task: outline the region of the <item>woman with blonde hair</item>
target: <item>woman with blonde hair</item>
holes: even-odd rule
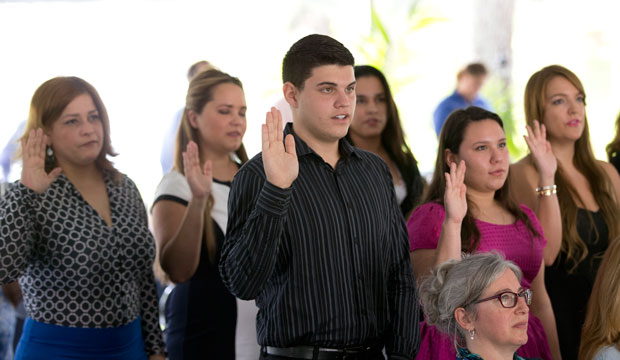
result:
[[[8,190],[0,202],[0,284],[19,279],[28,316],[14,359],[148,359],[164,359],[164,346],[158,325],[156,291],[152,268],[155,252],[154,241],[148,227],[144,204],[134,183],[115,169],[108,157],[115,155],[111,145],[108,114],[96,90],[88,82],[76,77],[57,77],[43,83],[34,93],[24,136],[21,141],[22,171],[21,180]]]
[[[516,195],[519,201],[535,210],[548,241],[545,251],[546,275],[545,282],[554,310],[563,359],[577,359],[581,331],[590,294],[601,258],[611,240],[620,237],[620,208],[617,201],[620,190],[620,177],[611,163],[595,160],[590,141],[588,123],[585,109],[586,97],[583,85],[574,73],[558,64],[544,68],[532,75],[527,84],[525,94],[525,115],[528,126],[539,128],[546,133],[550,148],[557,161],[557,171],[541,170],[540,165],[530,154],[511,167],[511,174],[516,185]]]
[[[608,248],[601,263],[594,285],[590,299],[582,332],[579,359],[611,360],[620,358],[620,241],[614,241]]]
[[[217,266],[227,226],[227,203],[231,183],[240,166],[248,160],[242,141],[246,128],[246,102],[241,82],[236,78],[217,70],[209,70],[199,74],[191,80],[186,98],[186,104],[176,139],[176,154],[172,171],[166,174],[159,184],[152,209],[154,221],[154,233],[157,245],[160,265],[170,279],[176,284],[167,301],[166,310],[166,346],[170,360],[207,357],[222,359],[235,359],[235,329],[237,318],[236,298],[224,288]]]

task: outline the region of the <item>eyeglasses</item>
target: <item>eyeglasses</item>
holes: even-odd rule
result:
[[[532,292],[529,288],[516,293],[509,291],[503,292],[493,296],[483,299],[476,301],[475,304],[491,300],[498,299],[501,305],[505,308],[512,308],[516,306],[518,302],[518,297],[523,297],[527,305],[530,306],[532,301]]]

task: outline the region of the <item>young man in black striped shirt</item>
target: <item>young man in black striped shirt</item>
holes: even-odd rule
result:
[[[340,42],[324,35],[311,35],[301,39],[290,48],[283,61],[283,95],[292,108],[293,120],[282,132],[282,117],[276,108],[271,109],[262,128],[262,152],[243,166],[235,177],[230,194],[228,229],[220,260],[220,272],[224,282],[231,292],[241,299],[255,299],[260,309],[257,320],[257,336],[262,349],[260,358],[271,359],[293,358],[302,359],[382,359],[384,350],[390,359],[413,359],[419,346],[419,308],[409,256],[407,230],[395,198],[390,172],[385,163],[373,154],[353,147],[344,139],[355,109],[354,57]]]

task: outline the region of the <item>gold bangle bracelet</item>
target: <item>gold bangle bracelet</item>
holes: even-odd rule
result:
[[[552,195],[557,193],[557,187],[554,183],[554,185],[550,185],[536,188],[535,190],[539,197],[548,197]]]

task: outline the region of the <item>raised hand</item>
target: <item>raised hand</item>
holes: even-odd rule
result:
[[[265,173],[268,181],[275,186],[282,188],[289,188],[298,175],[299,169],[299,165],[296,153],[294,139],[292,135],[287,135],[283,145],[283,126],[282,117],[280,111],[273,106],[266,116],[266,123],[262,125],[262,157]]]
[[[444,206],[446,213],[446,221],[460,224],[465,216],[467,212],[466,187],[464,183],[464,177],[466,169],[465,163],[462,159],[458,165],[453,162],[450,166],[450,173],[445,173],[446,181],[446,188],[444,196]]]
[[[212,164],[210,160],[207,160],[203,166],[201,166],[198,151],[198,147],[196,143],[191,140],[186,147],[186,151],[182,153],[183,158],[184,170],[185,176],[189,185],[193,197],[197,199],[205,199],[210,194],[212,187]]]
[[[40,194],[44,193],[51,184],[58,177],[61,172],[61,168],[57,167],[52,170],[49,174],[45,171],[45,155],[47,138],[40,127],[39,129],[30,131],[27,139],[21,139],[22,153],[22,169],[21,182],[23,185]]]
[[[554,178],[557,167],[557,160],[551,149],[551,144],[546,139],[546,128],[536,120],[534,120],[533,127],[528,126],[526,127],[528,135],[524,135],[524,138],[529,148],[536,167],[539,173],[540,178],[539,180],[545,184],[541,185],[552,185],[554,182]]]

